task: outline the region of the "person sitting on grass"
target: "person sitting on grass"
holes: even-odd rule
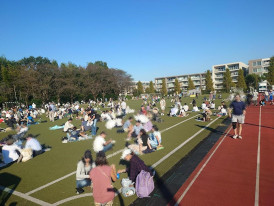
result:
[[[202,114],[203,118],[204,123],[206,121],[210,121],[212,113],[209,108],[206,107]]]
[[[125,149],[122,154],[121,159],[124,160],[128,161],[130,164],[129,168],[124,169],[120,170],[117,171],[118,174],[127,172],[130,180],[133,182],[136,182],[136,179],[139,173],[143,170],[148,172],[152,175],[151,176],[153,175],[153,171],[146,165],[145,164],[144,162],[129,149]]]
[[[92,123],[90,126],[89,121],[85,121],[83,117],[81,120],[82,121],[81,126],[81,131],[85,132],[86,131],[91,131],[91,127]]]
[[[105,152],[109,150],[114,146],[112,145],[116,142],[111,140],[113,139],[111,139],[107,141],[105,140],[106,136],[106,133],[103,131],[102,131],[99,136],[96,137],[93,143],[93,148],[96,153],[100,152],[101,151]]]
[[[123,131],[128,133],[133,130],[133,125],[130,123],[133,121],[133,117],[129,117],[127,121],[124,123],[123,127]]]
[[[89,175],[93,185],[93,191],[94,205],[99,206],[103,205],[105,206],[109,206],[113,205],[113,201],[115,196],[115,191],[111,183],[112,183],[111,180],[115,182],[117,179],[116,169],[114,165],[109,166],[108,163],[105,153],[101,151],[97,153],[96,159],[95,161],[96,167],[91,170]]]
[[[155,125],[153,125],[152,132],[154,132],[150,134],[148,147],[150,148],[148,149],[159,149],[163,147],[161,144],[161,134],[157,126]]]
[[[68,120],[65,124],[64,127],[64,132],[67,132],[73,128],[74,126],[72,123],[72,119],[71,118],[69,119]]]
[[[183,107],[183,108],[186,113],[189,109],[189,107],[186,102]]]
[[[136,120],[136,124],[131,131],[129,131],[127,138],[127,140],[131,140],[131,137],[136,137],[138,136],[141,129],[143,129],[143,127],[141,123],[142,122],[138,120],[137,122]]]
[[[137,144],[132,144],[127,147],[130,149],[136,154],[142,155],[144,150],[145,151],[148,147],[149,142],[149,138],[148,135],[144,129],[141,129],[141,130],[137,138]]]
[[[44,152],[41,145],[37,139],[35,138],[34,137],[32,134],[30,134],[27,136],[27,140],[25,145],[25,149],[26,149],[30,148],[33,152],[33,157],[34,157],[43,153]]]
[[[22,150],[20,147],[15,144],[14,145],[14,140],[12,136],[13,135],[8,135],[6,142],[6,143],[2,148],[2,153],[3,159],[5,164],[8,164],[18,160],[19,157]]]
[[[83,157],[82,158],[78,163],[77,165],[76,176],[76,193],[79,194],[83,193],[84,192],[83,187],[91,186],[91,182],[89,174],[93,167],[94,169],[95,165],[92,158],[91,152],[90,150],[86,150]]]

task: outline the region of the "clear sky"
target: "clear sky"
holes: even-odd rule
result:
[[[151,0],[73,0],[16,0],[1,0],[0,5],[0,54],[11,60],[18,60],[24,57],[33,56],[41,56],[56,60],[60,63],[70,61],[78,65],[86,66],[87,62],[92,62],[99,60],[107,62],[109,67],[124,69],[136,80],[150,81],[156,77],[203,72],[215,64],[219,64],[240,61],[247,63],[249,59],[270,57],[274,55],[274,0]]]

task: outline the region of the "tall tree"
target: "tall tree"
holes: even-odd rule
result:
[[[154,85],[152,81],[150,81],[149,86],[149,93],[155,93]]]
[[[143,86],[141,82],[142,81],[138,81],[137,85],[137,89],[139,94],[143,94],[144,92]]]
[[[245,82],[244,73],[242,69],[239,69],[238,73],[238,77],[237,88],[242,88],[240,89],[246,90],[247,87]]]
[[[270,58],[270,66],[268,68],[267,79],[270,85],[274,85],[274,56]]]
[[[188,90],[196,89],[195,88],[195,86],[191,78],[189,76],[188,81]]]
[[[181,89],[180,84],[177,78],[175,79],[174,88],[175,91],[178,95],[181,91]]]
[[[234,86],[233,82],[232,81],[231,74],[229,69],[226,69],[225,74],[224,72],[223,83],[223,88],[227,91],[225,92],[229,92],[232,86]]]
[[[211,72],[208,70],[207,69],[206,77],[205,82],[206,80],[206,91],[209,92],[213,91],[214,90],[212,78]]]
[[[258,84],[261,78],[257,75],[255,74],[250,74],[245,77],[245,81],[247,86],[248,87],[252,86],[253,87],[256,89],[258,88]]]
[[[163,96],[167,95],[167,93],[166,80],[164,79],[163,78],[162,83],[161,93]]]

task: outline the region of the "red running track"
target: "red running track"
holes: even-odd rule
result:
[[[253,106],[248,108],[242,134],[243,139],[232,139],[233,132],[230,127],[223,136],[215,145],[208,154],[178,191],[174,197],[174,201],[170,202],[169,205],[188,205],[193,206],[197,205],[210,206],[219,205],[223,206],[262,205],[274,205],[273,194],[274,196],[274,157],[273,153],[274,149],[274,106],[269,106],[261,107],[261,117],[260,114],[260,107]],[[254,201],[257,192],[258,201]],[[260,140],[260,147],[258,147],[259,138]],[[259,153],[258,148],[261,148]],[[256,188],[256,181],[258,185]],[[260,126],[261,119],[261,128]]]

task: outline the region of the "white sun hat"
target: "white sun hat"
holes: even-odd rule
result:
[[[126,156],[132,153],[133,152],[129,149],[125,149],[122,154],[121,157],[121,159],[125,159]]]

